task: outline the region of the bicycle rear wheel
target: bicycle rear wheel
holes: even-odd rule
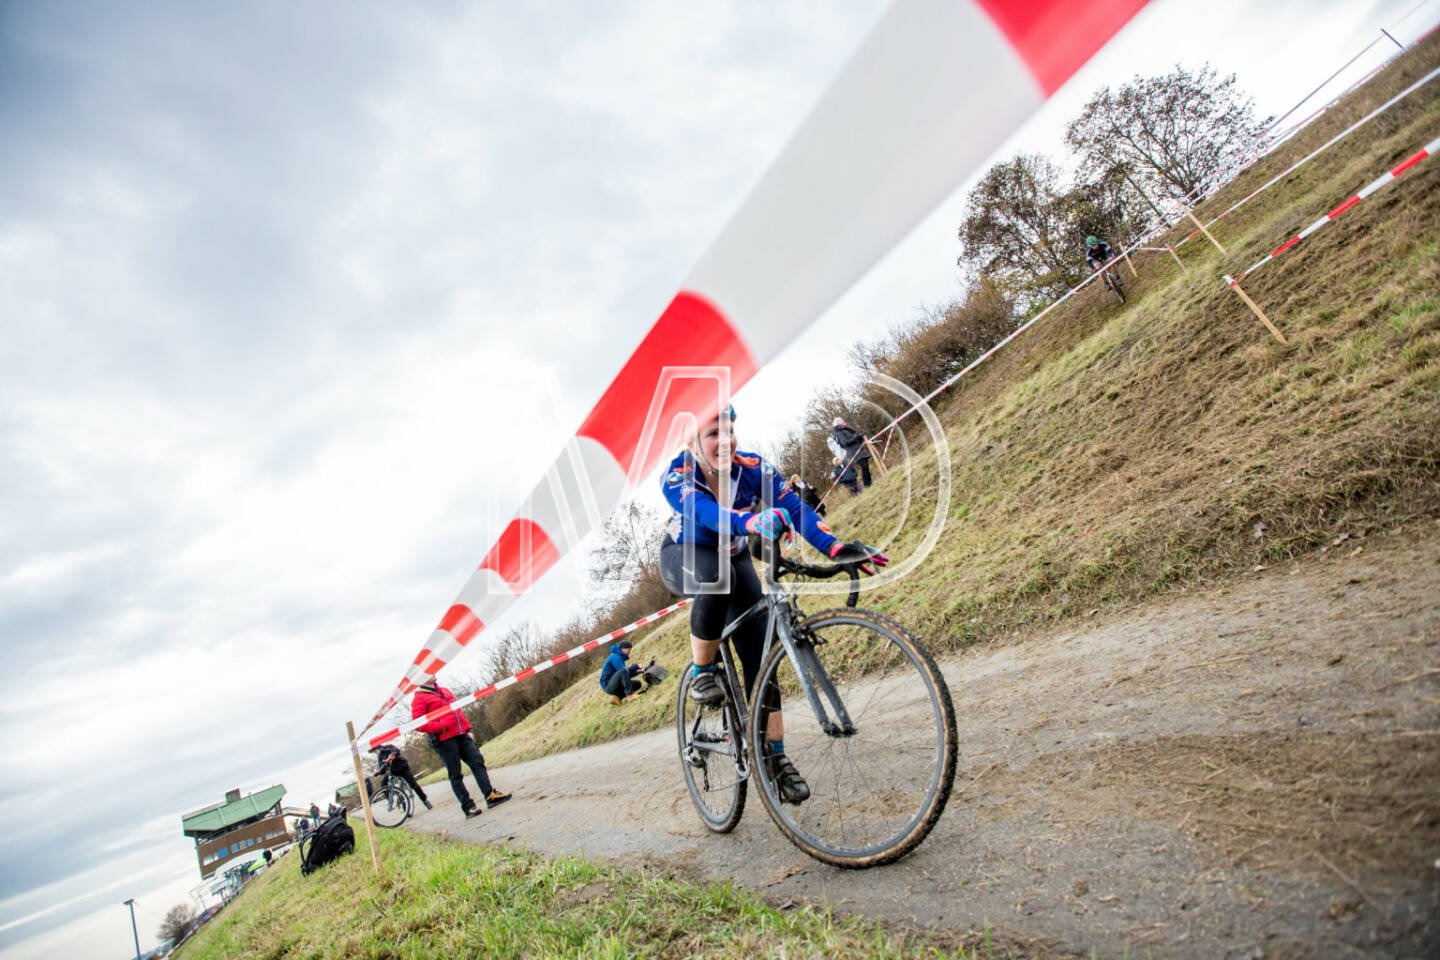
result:
[[[692,802],[707,828],[716,833],[728,833],[740,822],[746,800],[748,767],[743,752],[738,715],[731,700],[720,708],[703,707],[689,696],[693,675],[687,666],[678,690],[677,715],[677,733],[681,767]]]
[[[406,793],[393,785],[386,785],[371,795],[370,801],[372,818],[378,827],[393,828],[402,824],[411,814],[410,800]]]
[[[954,784],[957,747],[956,721],[949,691],[937,666],[915,637],[894,621],[872,611],[839,609],[817,613],[796,625],[797,651],[818,692],[823,718],[802,693],[795,666],[781,645],[775,646],[763,664],[750,729],[752,759],[763,805],[779,829],[796,845],[815,858],[845,868],[862,868],[893,862],[920,845],[941,816]],[[799,804],[784,804],[765,761],[764,733],[776,697],[783,706],[785,752],[810,787],[810,798]]]

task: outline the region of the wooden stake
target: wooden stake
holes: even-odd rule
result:
[[[1226,277],[1229,284],[1269,330],[1283,345],[1289,343],[1265,314],[1243,290],[1238,283]]]
[[[1189,217],[1220,252],[1228,256],[1228,252],[1224,246],[1220,244],[1199,219],[1195,215],[1192,209],[1186,206],[1186,213]]]
[[[1138,277],[1138,272],[1132,262],[1128,252],[1122,254],[1125,260],[1125,261],[1132,271],[1132,277]]]
[[[1176,253],[1173,247],[1168,249],[1172,256],[1181,267],[1183,272],[1188,272],[1188,268],[1183,263]]]
[[[353,722],[347,721],[346,728],[355,769],[357,791],[360,795],[374,868],[377,876],[381,875],[381,869],[376,832],[373,820],[369,796],[365,788],[362,765],[358,748],[354,745],[355,737]]]
[[[881,456],[867,437],[863,442],[867,450],[870,452],[872,460],[878,468],[879,472],[882,477],[888,474],[888,469],[885,465]]]

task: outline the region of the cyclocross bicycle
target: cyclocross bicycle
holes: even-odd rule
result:
[[[1106,288],[1110,290],[1116,294],[1122,303],[1126,303],[1126,298],[1118,267],[1112,271],[1109,267],[1101,267],[1102,281]]]
[[[691,799],[707,828],[720,834],[733,830],[742,817],[749,782],[753,780],[769,817],[791,842],[816,859],[845,868],[864,868],[893,862],[919,846],[942,815],[956,774],[957,735],[953,703],[944,679],[929,653],[907,629],[877,612],[857,608],[859,562],[815,566],[786,558],[772,548],[766,569],[767,595],[724,629],[719,650],[720,677],[727,699],[718,707],[703,706],[688,696],[694,673],[687,669],[678,690],[677,731],[681,764]],[[798,804],[784,804],[763,752],[769,717],[783,705],[785,752],[810,785],[810,798]],[[767,625],[754,707],[747,702],[729,639],[738,626],[753,616],[766,616]],[[852,583],[845,607],[804,615],[793,585],[780,582],[786,577],[827,578],[846,573]]]
[[[371,794],[370,801],[372,818],[377,826],[385,828],[399,827],[413,812],[414,798],[412,792],[407,784],[386,767],[378,772],[381,777],[381,785]]]

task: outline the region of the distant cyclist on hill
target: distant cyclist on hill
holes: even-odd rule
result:
[[[750,533],[774,541],[789,528],[797,531],[824,556],[846,562],[869,560],[861,569],[868,574],[889,562],[887,556],[860,542],[842,543],[761,456],[735,450],[732,407],[726,409],[700,431],[672,462],[662,480],[663,493],[674,511],[660,553],[661,576],[667,588],[677,595],[695,596],[691,612],[691,641],[694,677],[689,695],[698,702],[715,707],[726,699],[716,664],[721,634],[726,625],[763,599],[762,588],[746,548]],[[768,717],[764,755],[783,802],[798,804],[809,798],[811,790],[784,752],[782,713],[775,708]],[[754,693],[767,626],[763,618],[751,618],[734,633],[733,640],[749,694]],[[704,592],[707,585],[713,591],[727,565],[729,574],[728,593]],[[721,530],[730,534],[728,553],[721,554]],[[685,567],[687,551],[693,554],[693,570]]]

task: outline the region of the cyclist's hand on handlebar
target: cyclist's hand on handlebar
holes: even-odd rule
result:
[[[860,571],[867,575],[874,575],[890,562],[888,556],[858,540],[846,543],[837,540],[830,550],[830,558],[841,564],[855,564]]]
[[[784,510],[777,508],[770,508],[752,516],[746,521],[745,528],[748,533],[757,534],[766,539],[775,540],[790,528],[790,519]]]

